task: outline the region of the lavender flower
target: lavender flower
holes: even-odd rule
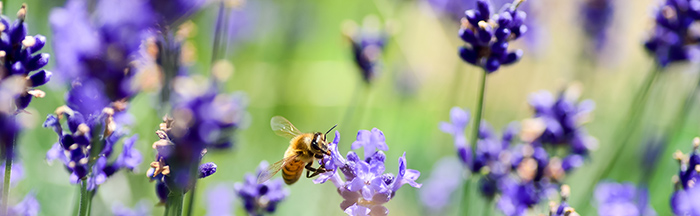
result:
[[[39,70],[49,63],[50,55],[46,53],[38,53],[44,46],[46,42],[46,38],[42,35],[28,36],[28,27],[25,19],[27,12],[27,5],[23,4],[17,14],[17,19],[13,22],[4,15],[0,16],[0,34],[4,39],[0,40],[0,63],[5,66],[0,69],[0,86],[13,85],[15,90],[5,93],[10,93],[14,99],[15,108],[18,112],[24,110],[29,104],[33,97],[44,97],[45,93],[42,91],[34,88],[45,84],[50,80],[52,73],[45,70]],[[4,90],[8,90],[8,88],[0,88],[0,91]]]
[[[459,156],[463,163],[469,167],[471,167],[472,156],[472,152],[471,148],[467,142],[465,132],[470,116],[469,112],[458,107],[453,107],[450,111],[450,122],[440,122],[439,127],[443,132],[447,133],[452,135],[454,139],[454,144]]]
[[[367,83],[371,83],[378,74],[380,67],[382,53],[385,47],[387,38],[387,33],[382,30],[380,22],[376,16],[366,16],[361,27],[359,27],[355,22],[347,21],[343,24],[343,29],[345,36],[349,39],[352,44],[352,50],[355,62],[362,74],[363,80]]]
[[[40,209],[40,205],[36,198],[34,194],[31,193],[26,195],[24,199],[19,203],[9,209],[8,215],[11,216],[34,216],[39,215]]]
[[[378,150],[388,151],[388,146],[386,145],[385,138],[383,132],[376,128],[374,128],[370,131],[366,130],[362,130],[358,131],[357,138],[351,145],[351,149],[357,149],[363,146],[365,151],[364,153],[365,159],[369,158],[372,155]]]
[[[270,180],[260,184],[257,183],[257,177],[262,172],[266,171],[268,164],[266,161],[262,161],[258,167],[256,174],[247,173],[244,178],[244,181],[235,183],[234,188],[237,195],[241,198],[244,207],[249,215],[258,216],[272,213],[276,210],[276,206],[289,195],[289,191],[284,188],[283,180],[279,179]]]
[[[135,207],[131,209],[119,203],[113,206],[112,209],[112,214],[115,216],[146,216],[151,215],[151,205],[153,205],[146,200],[141,200],[143,201],[138,202]]]
[[[122,152],[113,163],[108,161],[116,144],[126,133],[116,126],[115,117],[115,112],[113,108],[107,107],[100,112],[88,113],[82,113],[76,110],[92,110],[70,104],[58,108],[54,115],[48,115],[43,127],[51,128],[57,133],[59,140],[47,153],[46,157],[47,161],[60,160],[71,174],[70,182],[75,184],[86,179],[89,190],[94,190],[108,178],[120,169],[126,169],[133,170],[141,161],[141,154],[133,146],[137,139],[136,135],[124,141]],[[64,131],[60,120],[65,119],[69,131]],[[75,94],[74,88],[69,95]]]
[[[442,215],[444,208],[450,204],[450,200],[453,192],[456,191],[462,181],[462,177],[461,172],[455,171],[462,169],[460,161],[455,158],[449,157],[440,160],[433,166],[433,170],[430,176],[424,183],[422,188],[419,192],[420,198],[425,207],[429,209],[431,214],[436,215]]]
[[[593,41],[593,49],[596,53],[601,51],[607,40],[607,31],[611,24],[613,16],[613,4],[612,0],[586,0],[581,7],[581,16],[583,23],[583,29],[590,41]]]
[[[150,178],[166,184],[168,189],[183,192],[187,191],[192,185],[190,173],[192,168],[199,167],[198,178],[204,178],[216,172],[216,165],[212,163],[207,163],[199,165],[202,158],[209,149],[221,149],[230,148],[233,144],[230,136],[241,127],[244,119],[247,114],[245,110],[246,105],[244,95],[240,94],[227,95],[218,93],[211,88],[203,92],[197,92],[193,90],[189,92],[181,91],[177,102],[173,107],[173,118],[165,117],[156,134],[159,136],[160,140],[155,142],[152,147],[157,151],[156,159],[151,164],[151,171],[146,175]],[[181,79],[181,83],[186,81]]]
[[[206,1],[204,0],[149,0],[148,2],[156,13],[157,19],[161,24],[167,26],[176,24],[183,21],[186,18],[196,12],[205,5]]]
[[[233,189],[230,185],[221,183],[207,190],[207,202],[206,200],[207,208],[207,216],[233,216],[233,206],[234,198]]]
[[[337,146],[339,142],[339,132],[336,131],[336,136],[333,142],[328,145],[331,152],[330,156],[326,155],[321,162],[329,171],[321,174],[319,178],[315,179],[314,183],[319,184],[324,183],[330,179],[338,189],[338,193],[345,199],[339,206],[347,215],[387,215],[389,210],[383,205],[392,199],[396,193],[404,184],[408,184],[419,189],[422,185],[414,181],[421,175],[418,170],[407,169],[405,154],[399,158],[399,167],[398,174],[384,173],[385,169],[384,163],[386,156],[382,151],[376,151],[373,145],[362,145],[366,148],[369,147],[371,151],[375,151],[371,156],[366,156],[365,160],[360,160],[355,152],[348,152],[347,157],[343,158],[337,150]],[[341,179],[338,170],[343,173],[345,180]],[[382,133],[377,128],[377,133]]]
[[[700,145],[700,138],[696,137],[693,141],[693,151],[688,155],[684,154],[678,150],[674,155],[674,157],[678,162],[679,160],[680,168],[678,175],[674,176],[673,179],[676,191],[672,194],[670,202],[672,211],[676,215],[687,215],[696,216],[700,215],[700,207],[696,204],[698,199],[700,196],[700,187],[695,187],[695,183],[700,179],[700,173],[697,168],[700,164],[700,156],[698,153],[698,148]]]
[[[550,202],[550,208],[549,215],[552,216],[581,216],[577,213],[576,213],[574,209],[568,205],[567,200],[570,194],[570,187],[567,185],[562,185],[560,194],[561,198],[561,201],[558,205],[554,202]],[[618,215],[624,215],[622,214],[615,214]]]
[[[14,156],[15,141],[18,137],[21,127],[17,121],[14,114],[14,110],[10,109],[1,109],[6,105],[10,105],[13,97],[4,97],[8,100],[3,100],[3,93],[0,88],[0,103],[4,103],[0,107],[0,158],[4,158],[8,157],[13,158]],[[4,108],[11,108],[8,106]]]
[[[523,51],[519,50],[512,52],[508,51],[509,42],[517,39],[528,29],[523,23],[526,16],[525,12],[516,9],[522,2],[522,0],[516,0],[512,5],[508,4],[504,5],[502,11],[492,16],[491,5],[489,1],[485,0],[478,0],[476,4],[476,9],[466,11],[459,34],[466,45],[459,49],[459,56],[466,62],[485,69],[489,73],[495,72],[502,65],[508,65],[513,63],[520,59]]]
[[[597,147],[597,142],[595,138],[589,135],[583,126],[583,124],[589,121],[592,112],[595,108],[595,103],[591,100],[578,101],[581,90],[579,85],[572,85],[560,94],[555,101],[551,93],[544,91],[537,92],[530,95],[529,102],[535,111],[534,118],[544,123],[544,130],[538,138],[532,142],[545,145],[561,146],[563,145],[568,146],[570,152],[574,158],[568,158],[564,160],[580,160],[575,158],[588,155],[589,151]],[[576,167],[567,167],[567,169],[572,168]],[[577,166],[578,164],[571,164]]]
[[[51,13],[50,17],[54,38],[54,48],[59,57],[57,63],[57,69],[65,78],[81,84],[88,83],[94,83],[102,89],[109,101],[117,101],[130,98],[136,91],[132,81],[135,71],[130,64],[137,53],[147,30],[155,24],[150,7],[144,1],[136,0],[106,0],[98,1],[96,6],[95,19],[90,19],[91,15],[87,11],[86,2],[81,0],[69,0],[64,8],[54,9]]]
[[[639,188],[631,183],[602,182],[597,185],[594,193],[598,206],[598,214],[601,216],[612,216],[616,215],[635,216],[656,216],[654,209],[650,206],[648,192],[645,188]]]
[[[659,66],[664,67],[673,62],[693,61],[697,61],[699,57],[697,43],[700,38],[696,32],[694,32],[693,27],[700,18],[700,8],[695,6],[695,2],[691,0],[666,0],[658,9],[655,15],[655,26],[649,37],[644,45],[646,49],[655,59]]]

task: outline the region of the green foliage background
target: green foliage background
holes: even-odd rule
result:
[[[434,162],[443,157],[455,155],[451,137],[437,129],[438,122],[448,120],[451,106],[474,109],[480,70],[462,62],[455,53],[461,42],[456,33],[459,25],[439,18],[424,1],[394,0],[250,0],[272,9],[258,12],[254,15],[265,21],[253,25],[267,30],[251,39],[239,42],[226,58],[236,66],[235,74],[224,85],[227,92],[242,90],[250,96],[250,127],[237,133],[235,149],[223,152],[212,152],[203,159],[219,165],[218,173],[199,182],[195,214],[205,215],[208,189],[217,184],[241,181],[245,173],[254,171],[261,159],[273,162],[282,157],[288,141],[274,135],[269,128],[269,119],[275,115],[283,115],[304,131],[322,131],[342,121],[340,152],[348,151],[357,131],[375,127],[384,131],[390,149],[387,153],[387,171],[397,173],[397,159],[406,151],[409,167],[423,172],[419,182],[428,178]],[[602,171],[617,144],[612,142],[632,97],[653,65],[653,60],[645,53],[641,44],[652,24],[651,10],[657,1],[615,1],[615,17],[609,35],[610,43],[597,62],[586,60],[582,51],[586,46],[578,14],[580,1],[531,0],[524,4],[536,4],[545,36],[539,49],[527,49],[522,40],[514,45],[525,49],[526,54],[521,62],[490,75],[487,85],[484,118],[499,130],[511,121],[518,121],[531,116],[532,112],[527,103],[527,94],[539,90],[558,91],[574,80],[580,80],[586,86],[582,96],[596,101],[595,119],[586,127],[601,143],[584,166],[566,178],[572,189],[571,204],[583,215],[596,215],[595,202],[588,199],[593,190],[590,186],[595,174]],[[60,163],[48,165],[43,156],[57,139],[52,130],[40,127],[44,117],[64,102],[65,85],[54,81],[50,87],[43,87],[48,96],[32,101],[27,118],[32,126],[23,133],[19,142],[20,159],[25,168],[25,177],[11,192],[11,203],[19,202],[26,193],[35,193],[41,205],[41,215],[69,215],[78,197],[78,186],[69,184],[68,175]],[[669,129],[671,119],[698,81],[697,65],[680,64],[669,67],[660,77],[652,91],[640,130],[636,131],[633,143],[624,152],[609,178],[616,181],[642,182],[641,172],[651,167],[642,167],[644,144],[651,135],[659,135]],[[137,147],[144,155],[144,161],[137,172],[120,172],[103,184],[93,202],[93,215],[109,215],[115,202],[131,206],[143,199],[156,203],[153,183],[149,183],[145,173],[154,154],[150,146],[157,138],[154,133],[160,120],[154,106],[155,93],[142,93],[133,99],[129,111],[137,119],[130,132],[140,135]],[[349,44],[341,35],[340,25],[345,19],[360,22],[367,14],[376,14],[384,21],[392,22],[395,32],[388,44],[383,71],[372,85],[364,85],[352,60]],[[686,152],[691,149],[691,139],[699,134],[697,103],[682,130],[668,135],[673,140],[662,153],[653,176],[648,182],[652,205],[660,215],[670,215],[669,196],[673,189],[670,179],[679,169],[670,154],[678,148]],[[289,188],[291,195],[279,207],[275,215],[342,215],[339,205],[342,199],[331,184],[315,185],[309,180],[304,179]],[[197,35],[191,39],[196,49],[196,63],[190,71],[207,75],[211,60],[212,35],[217,7],[213,4],[191,17],[197,26]],[[48,21],[50,9],[64,5],[62,0],[28,0],[30,33],[47,35],[49,43],[53,43]],[[418,189],[406,187],[387,206],[393,215],[427,215],[418,198]],[[460,203],[461,192],[454,194],[449,214],[456,215],[457,206],[466,205],[479,209],[492,208],[480,200],[473,203]],[[406,95],[396,87],[398,78],[409,76],[415,80],[416,92]],[[10,0],[5,4],[12,16],[22,2]],[[547,201],[532,213],[545,214]],[[153,215],[160,215],[164,208],[154,206]],[[236,202],[236,215],[246,215]],[[351,121],[342,122],[348,109]],[[55,56],[50,45],[45,50]]]

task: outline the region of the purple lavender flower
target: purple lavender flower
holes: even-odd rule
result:
[[[115,216],[146,216],[151,215],[151,208],[152,204],[149,201],[145,200],[141,200],[143,201],[139,201],[133,209],[131,209],[119,203],[113,206],[112,209],[112,214]]]
[[[583,23],[583,29],[587,36],[593,43],[593,51],[597,53],[601,51],[607,40],[607,31],[611,24],[613,17],[613,4],[612,0],[586,0],[581,7],[581,16]]]
[[[526,16],[525,12],[516,9],[522,2],[522,0],[517,0],[512,4],[505,4],[501,12],[492,15],[491,6],[490,2],[486,0],[478,0],[476,3],[476,9],[469,10],[465,12],[466,15],[459,32],[460,37],[467,44],[459,49],[459,56],[466,62],[476,66],[484,68],[489,74],[499,69],[501,65],[508,65],[518,61],[522,55],[522,50],[517,50],[513,52],[508,51],[509,42],[517,39],[528,29],[523,23]]]
[[[6,16],[0,16],[0,34],[6,39],[0,40],[0,61],[4,66],[0,72],[0,85],[16,85],[18,91],[11,91],[14,98],[14,104],[17,112],[24,110],[29,104],[33,97],[42,97],[46,94],[42,91],[34,88],[45,84],[50,80],[52,73],[44,70],[39,70],[49,63],[50,55],[46,53],[38,53],[44,46],[46,42],[46,38],[42,35],[28,36],[28,27],[25,21],[28,6],[24,3],[17,14],[17,19],[13,22]]]
[[[57,63],[57,69],[65,79],[72,80],[77,85],[87,83],[93,83],[101,88],[109,101],[123,100],[133,96],[136,91],[135,86],[131,83],[136,70],[130,65],[137,53],[146,31],[154,25],[154,19],[150,8],[145,2],[137,0],[107,0],[99,1],[96,6],[95,19],[90,19],[91,15],[87,11],[86,2],[81,0],[69,0],[64,8],[53,9],[50,17],[54,38],[54,48],[59,57]]]
[[[114,145],[126,134],[118,128],[114,118],[115,112],[113,108],[106,107],[100,112],[83,114],[77,110],[91,110],[78,107],[76,111],[69,106],[61,106],[55,111],[56,115],[48,115],[43,127],[51,128],[58,134],[59,140],[47,153],[47,161],[60,160],[71,173],[70,181],[75,184],[85,179],[90,190],[96,189],[98,185],[104,183],[106,179],[122,168],[133,170],[141,162],[140,153],[132,147],[137,140],[136,136],[126,139],[123,145],[123,151],[114,162],[107,162],[113,152]],[[64,131],[60,119],[65,119],[69,131]]]
[[[384,163],[386,156],[382,151],[376,151],[374,145],[360,145],[366,148],[369,147],[372,154],[364,160],[360,160],[358,156],[353,151],[348,152],[347,157],[343,158],[337,150],[337,145],[339,141],[339,132],[336,132],[336,137],[329,147],[331,151],[331,156],[327,155],[320,161],[329,171],[322,174],[313,182],[316,184],[322,184],[329,180],[338,188],[338,193],[342,196],[344,200],[340,205],[341,209],[348,215],[387,215],[389,210],[383,205],[392,199],[396,193],[404,184],[408,184],[416,188],[423,186],[415,181],[420,175],[418,170],[407,169],[405,154],[399,158],[399,167],[398,174],[384,173],[385,169]],[[343,173],[345,181],[340,176],[338,170]]]
[[[670,200],[671,208],[676,215],[687,215],[696,216],[700,215],[700,206],[696,204],[700,197],[700,189],[695,185],[700,176],[697,167],[700,163],[700,156],[698,153],[698,148],[700,145],[700,138],[696,137],[693,141],[693,149],[690,155],[686,155],[679,151],[674,154],[674,158],[680,162],[680,169],[679,174],[673,177],[676,190],[672,195]]]
[[[153,10],[157,13],[157,20],[163,25],[167,26],[176,24],[183,21],[186,18],[196,12],[206,4],[206,0],[149,0],[148,3],[152,6]]]
[[[39,215],[40,209],[40,205],[35,197],[36,196],[32,193],[26,195],[24,199],[19,203],[9,209],[8,215],[11,216],[34,216]]]
[[[199,178],[207,177],[216,171],[216,165],[212,163],[207,163],[199,165],[203,156],[210,149],[223,149],[232,147],[231,135],[241,127],[247,114],[245,110],[245,95],[239,94],[226,95],[217,93],[216,89],[211,88],[203,92],[198,92],[194,90],[187,92],[181,91],[177,101],[173,106],[173,118],[164,117],[164,121],[156,133],[160,139],[151,146],[157,151],[156,160],[151,163],[151,171],[146,175],[150,178],[165,183],[170,190],[185,192],[192,186],[190,170],[199,166]]]
[[[234,198],[233,189],[230,185],[221,183],[222,184],[218,184],[207,190],[207,199],[206,203],[207,207],[207,216],[233,216],[233,206]]]
[[[349,39],[352,44],[352,51],[354,58],[356,64],[361,71],[363,80],[367,83],[371,83],[378,74],[381,64],[381,57],[386,44],[387,37],[387,33],[382,30],[380,22],[376,16],[368,16],[364,19],[362,27],[358,27],[357,24],[351,21],[347,21],[343,26],[345,36]]]
[[[364,155],[366,159],[373,155],[377,150],[387,151],[388,147],[385,141],[385,137],[382,131],[374,127],[371,131],[366,130],[362,130],[358,131],[356,141],[352,142],[351,149],[357,149],[364,146],[365,153]]]
[[[567,200],[570,194],[570,189],[568,185],[562,185],[560,193],[561,198],[561,202],[558,204],[551,202],[550,205],[549,215],[552,216],[580,216],[573,208],[568,205]],[[616,215],[628,215],[626,214],[613,214]]]
[[[452,20],[457,21],[464,17],[464,12],[471,8],[477,1],[471,0],[427,0],[427,1],[433,9],[441,15],[446,16]]]
[[[700,8],[695,6],[697,3],[691,0],[666,0],[658,9],[655,15],[655,23],[656,25],[644,45],[646,49],[655,59],[659,66],[664,67],[673,62],[696,61],[699,59],[698,52],[700,51],[697,42],[700,38],[692,29],[694,24],[700,19]]]
[[[564,91],[559,94],[558,98],[554,99],[551,93],[546,91],[540,91],[530,95],[529,102],[535,111],[534,117],[544,123],[545,128],[541,135],[533,142],[547,145],[560,146],[564,145],[568,146],[572,154],[583,156],[587,156],[590,150],[594,149],[597,145],[597,141],[591,136],[587,132],[583,126],[583,124],[590,120],[591,113],[595,108],[595,103],[591,100],[577,101],[580,94],[580,87],[577,85],[572,85]]]
[[[450,111],[450,122],[440,122],[439,127],[443,132],[447,133],[452,135],[454,139],[454,144],[459,156],[462,161],[466,166],[471,167],[472,157],[472,150],[467,142],[465,132],[468,123],[470,118],[470,114],[468,110],[464,110],[458,107],[453,107]]]
[[[462,164],[455,158],[447,157],[442,159],[441,159],[433,166],[433,170],[429,178],[423,183],[423,187],[419,192],[420,198],[425,207],[429,209],[431,214],[436,215],[442,215],[444,208],[448,206],[453,192],[457,190],[463,180],[462,176],[462,172],[456,171],[462,169]]]
[[[262,172],[266,171],[268,164],[266,161],[262,161],[258,167],[256,174],[247,173],[244,178],[244,181],[235,183],[234,188],[235,191],[242,201],[245,209],[249,215],[258,216],[275,212],[277,204],[284,200],[288,196],[289,192],[288,190],[284,188],[284,182],[280,179],[275,179],[259,184],[257,182],[257,177]]]
[[[601,216],[615,216],[619,215],[632,216],[656,216],[654,209],[650,206],[648,192],[645,188],[640,188],[631,183],[602,182],[597,185],[594,193],[598,206],[598,214]]]

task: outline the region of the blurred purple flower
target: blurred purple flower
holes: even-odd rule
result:
[[[656,216],[656,213],[649,203],[648,191],[644,188],[639,188],[631,183],[602,182],[597,184],[594,194],[598,207],[598,214],[601,216]]]
[[[355,63],[360,71],[363,79],[367,83],[371,83],[378,75],[381,65],[381,58],[388,38],[388,34],[381,26],[379,19],[375,16],[368,16],[364,18],[362,26],[358,26],[355,22],[348,21],[344,24],[343,28],[345,36],[348,38],[352,45],[352,51]]]
[[[268,168],[268,164],[266,161],[262,161],[258,167],[256,174],[246,173],[243,183],[239,182],[235,183],[234,188],[235,191],[243,202],[243,205],[248,214],[254,216],[258,216],[269,213],[273,213],[276,209],[277,204],[282,201],[288,196],[289,192],[284,186],[283,181],[280,179],[269,180],[261,184],[257,184],[257,176]]]
[[[179,23],[202,8],[206,4],[207,0],[149,0],[148,2],[156,13],[157,19],[161,24],[167,26]]]
[[[233,216],[234,208],[233,210],[234,194],[234,189],[227,184],[220,183],[207,190],[207,198],[206,202],[207,208],[207,216]]]
[[[131,208],[125,206],[120,203],[115,204],[117,205],[112,206],[112,214],[115,216],[146,216],[151,215],[151,204],[149,201],[145,200],[140,200],[133,209],[129,209]]]
[[[549,145],[560,146],[564,145],[569,147],[569,153],[583,156],[587,156],[590,150],[594,149],[597,145],[595,138],[589,135],[583,126],[583,124],[590,120],[591,114],[595,107],[595,103],[591,100],[577,101],[581,91],[579,85],[573,85],[561,92],[555,100],[551,93],[546,91],[541,91],[530,94],[529,101],[535,112],[533,117],[543,122],[545,127],[542,133],[534,142],[545,145]]]
[[[522,56],[522,50],[518,50],[511,52],[508,51],[509,42],[517,39],[528,30],[524,23],[526,13],[516,9],[523,1],[517,0],[512,4],[506,4],[500,12],[492,15],[491,3],[487,0],[477,0],[476,5],[476,9],[468,10],[460,28],[459,35],[466,44],[466,45],[459,48],[459,56],[466,62],[485,69],[489,74],[499,69],[501,65],[507,65],[517,62]]]
[[[33,193],[31,193],[26,195],[24,199],[19,203],[9,209],[8,212],[9,216],[34,216],[39,215],[40,209],[40,205],[38,201]]]
[[[343,158],[337,150],[337,143],[339,140],[339,133],[336,131],[336,138],[330,147],[331,155],[325,155],[321,163],[330,164],[336,168],[332,170],[328,167],[326,167],[329,171],[322,174],[313,182],[316,184],[322,184],[329,180],[338,188],[338,193],[342,196],[344,200],[340,205],[341,209],[348,215],[388,215],[388,209],[382,205],[389,201],[394,197],[396,193],[404,184],[408,184],[419,189],[422,185],[414,181],[421,175],[419,171],[406,168],[406,161],[405,154],[399,158],[399,167],[398,174],[384,173],[385,170],[384,163],[386,156],[382,151],[375,151],[375,145],[358,145],[358,147],[370,148],[373,154],[364,160],[360,160],[358,156],[352,151],[348,152],[347,157]],[[345,180],[341,179],[338,170],[343,173]],[[377,128],[378,134],[381,134]]]
[[[156,133],[160,138],[152,146],[157,152],[155,160],[150,166],[156,171],[148,174],[149,178],[154,178],[160,174],[164,175],[160,181],[165,182],[170,190],[187,191],[192,184],[189,170],[196,166],[200,168],[199,178],[207,177],[216,171],[216,165],[212,163],[207,163],[200,165],[201,159],[208,150],[229,148],[233,145],[231,137],[235,131],[242,127],[247,114],[246,109],[245,95],[239,94],[219,94],[215,88],[209,88],[203,92],[195,90],[180,95],[173,106],[172,117],[164,117],[164,122],[160,124],[160,129]]]
[[[664,67],[671,63],[688,61],[695,62],[700,60],[698,41],[700,37],[697,32],[693,27],[700,18],[700,8],[695,0],[665,0],[663,4],[659,6],[655,15],[655,26],[644,45],[647,51],[655,58],[656,62],[659,66]]]
[[[593,47],[593,51],[598,54],[604,46],[607,40],[607,33],[608,29],[612,23],[614,9],[612,0],[586,0],[581,7],[581,16],[583,24],[583,29],[590,41],[592,41]]]
[[[112,214],[115,216],[147,216],[152,215],[151,212],[152,205],[149,201],[145,200],[141,200],[143,201],[139,201],[133,209],[131,209],[125,206],[120,203],[118,203],[112,207]]]
[[[50,16],[50,20],[54,37],[53,44],[57,57],[57,69],[61,74],[63,79],[72,80],[74,86],[89,82],[100,87],[109,101],[116,101],[130,98],[137,91],[131,82],[135,72],[131,65],[133,58],[137,53],[147,30],[154,25],[151,9],[145,2],[138,0],[103,0],[97,2],[94,19],[88,14],[86,2],[82,0],[69,0],[64,8],[53,9]]]
[[[698,153],[698,148],[700,145],[700,138],[697,137],[693,139],[693,149],[689,155],[684,154],[678,150],[674,155],[674,157],[678,162],[679,160],[680,168],[678,175],[674,176],[673,179],[676,191],[671,195],[670,202],[671,208],[676,215],[681,215],[700,216],[700,190],[696,185],[696,183],[700,178],[700,174],[697,168],[700,164],[700,156]]]
[[[462,165],[458,159],[450,157],[445,157],[447,158],[440,159],[433,167],[430,177],[424,181],[423,186],[419,193],[422,204],[434,215],[441,215],[446,207],[450,204],[452,195],[460,185],[463,180],[461,169],[462,169]]]
[[[559,204],[551,203],[550,204],[549,216],[580,216],[572,207],[571,208],[567,202],[568,197],[569,198],[570,193],[570,189],[568,185],[562,185],[560,193],[561,198],[561,202]],[[626,215],[624,214],[614,214],[621,216]]]

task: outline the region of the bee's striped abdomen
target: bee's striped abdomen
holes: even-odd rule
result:
[[[302,161],[291,161],[293,162],[286,163],[283,168],[282,172],[282,176],[284,180],[287,185],[290,185],[296,182],[300,177],[303,172],[304,166],[304,162]]]

